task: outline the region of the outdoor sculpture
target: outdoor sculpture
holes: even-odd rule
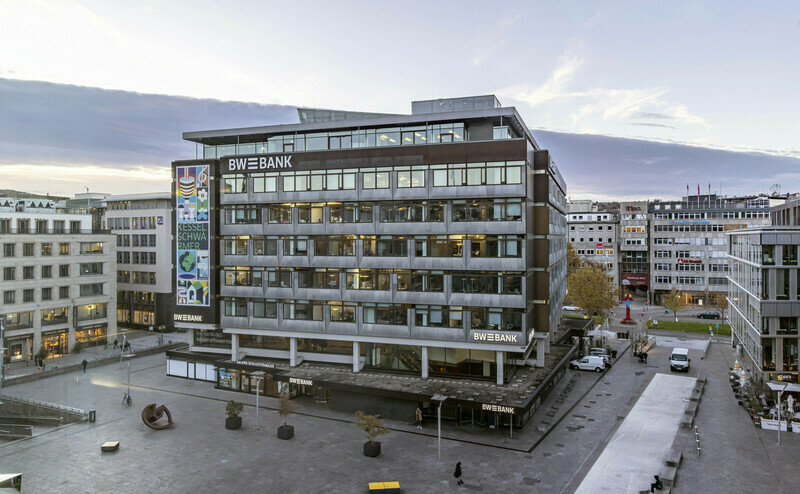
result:
[[[143,408],[142,413],[142,419],[145,424],[152,429],[159,430],[165,429],[173,425],[170,411],[163,404],[157,407],[155,403],[152,403]],[[162,423],[156,424],[163,416],[165,413],[168,420],[166,424]]]

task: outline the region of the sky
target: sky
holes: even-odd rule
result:
[[[42,171],[28,188],[71,194],[87,186],[96,190],[123,178],[132,189],[167,188],[168,162],[195,154],[179,137],[185,131],[296,121],[295,106],[401,113],[409,113],[411,100],[495,93],[504,106],[515,106],[540,141],[548,141],[573,196],[602,197],[613,192],[622,178],[615,168],[597,177],[597,162],[610,162],[629,177],[657,183],[645,193],[680,196],[677,185],[660,179],[687,171],[683,182],[717,182],[722,192],[733,192],[739,170],[758,169],[752,188],[763,188],[765,182],[781,183],[785,190],[799,190],[796,170],[800,163],[800,2],[703,1],[505,2],[489,6],[484,2],[320,2],[168,1],[148,2],[0,0],[0,163],[0,189]],[[22,139],[26,149],[12,145]]]

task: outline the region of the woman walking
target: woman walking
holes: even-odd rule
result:
[[[461,462],[457,462],[456,467],[454,473],[454,477],[458,479],[457,485],[463,485],[464,483],[462,479],[461,478],[462,475]]]

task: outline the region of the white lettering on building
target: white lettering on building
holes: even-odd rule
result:
[[[303,379],[297,378],[290,378],[289,381],[292,384],[308,385],[310,386],[314,383],[310,380]]]
[[[187,322],[202,322],[203,320],[202,316],[200,315],[178,314],[174,314],[174,321]]]
[[[488,411],[512,414],[514,414],[516,410],[512,407],[488,404],[482,404],[481,406],[483,411]]]
[[[499,342],[518,343],[518,334],[491,333],[479,332],[474,332],[473,337],[474,341]]]
[[[250,170],[260,170],[282,168],[293,168],[291,161],[293,155],[285,156],[262,156],[243,158],[229,158],[228,165],[228,171],[232,172]]]

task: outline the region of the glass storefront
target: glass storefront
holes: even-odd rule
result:
[[[100,324],[91,326],[76,328],[75,335],[75,342],[85,347],[104,345],[107,341],[107,324]]]
[[[47,332],[42,333],[41,342],[42,347],[45,349],[47,358],[58,357],[69,353],[67,345],[68,345],[68,330],[64,329],[55,331]]]
[[[205,330],[193,329],[193,346],[200,347],[223,348],[231,349],[231,335],[225,333],[221,330]]]
[[[299,397],[308,397],[319,403],[327,403],[330,398],[330,389],[324,386],[315,385],[310,380],[303,383],[294,382],[286,376],[281,375],[281,371],[264,366],[258,365],[259,361],[255,360],[251,363],[243,363],[243,361],[229,362],[221,362],[217,364],[217,371],[216,388],[252,394],[256,394],[257,386],[262,396],[277,397],[286,393],[292,399]],[[266,374],[259,379],[251,374],[260,370]]]
[[[5,364],[32,359],[33,351],[33,334],[27,334],[10,337],[7,337],[3,340],[5,349],[3,353],[3,363]]]

